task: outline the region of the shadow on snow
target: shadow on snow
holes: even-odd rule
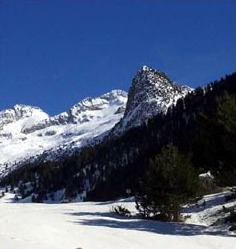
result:
[[[66,215],[73,215],[79,217],[78,221],[73,221],[73,223],[80,225],[92,226],[97,227],[105,227],[130,230],[150,232],[159,234],[168,235],[176,235],[189,236],[206,234],[211,235],[219,235],[223,236],[223,234],[215,234],[208,231],[205,231],[206,227],[204,226],[190,224],[169,222],[165,222],[149,220],[130,218],[123,217],[112,213],[88,212],[81,212],[77,213],[71,213]]]

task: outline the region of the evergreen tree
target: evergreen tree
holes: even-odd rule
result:
[[[218,99],[218,105],[216,117],[219,128],[220,143],[219,145],[221,149],[221,156],[219,160],[218,176],[221,181],[221,184],[228,185],[234,185],[236,182],[236,124],[236,99],[235,95],[229,94],[228,92],[224,92],[224,95]]]
[[[217,113],[218,121],[228,133],[234,136],[236,132],[236,99],[235,95],[230,94],[226,91],[225,91],[223,96],[222,97],[218,99],[218,106]]]
[[[160,218],[163,220],[168,220],[179,221],[180,217],[180,206],[198,194],[199,185],[198,174],[192,166],[188,158],[180,153],[177,148],[173,144],[169,144],[161,150],[161,153],[154,158],[150,163],[145,184],[143,186],[141,195],[138,196],[136,202],[136,206],[140,213],[145,217]]]

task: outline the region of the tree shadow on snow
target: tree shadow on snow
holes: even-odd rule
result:
[[[216,197],[208,198],[204,198],[201,200],[200,200],[198,204],[194,204],[189,206],[182,209],[183,213],[195,213],[202,212],[204,210],[209,209],[218,205],[222,205],[226,204],[225,198],[227,194],[225,193],[221,193]]]
[[[223,234],[215,234],[208,231],[205,231],[206,227],[204,226],[188,224],[183,223],[165,222],[149,220],[138,219],[130,218],[123,217],[112,213],[86,212],[81,212],[79,213],[69,213],[72,215],[78,216],[79,219],[77,221],[73,221],[73,223],[80,225],[92,226],[97,227],[105,227],[121,229],[141,231],[149,232],[166,235],[176,235],[189,236],[206,234],[211,235],[219,235],[223,236]],[[87,218],[84,216],[91,216]]]

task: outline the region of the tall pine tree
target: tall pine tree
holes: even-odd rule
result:
[[[175,221],[180,221],[180,216],[181,204],[183,204],[198,194],[199,184],[198,175],[196,171],[191,165],[190,160],[186,156],[181,154],[173,144],[170,144],[162,149],[161,153],[152,160],[150,162],[146,180],[142,187],[142,191],[136,201],[136,206],[140,213],[145,217],[160,218],[164,220]]]

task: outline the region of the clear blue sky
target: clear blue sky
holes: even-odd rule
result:
[[[234,0],[183,1],[144,1],[123,0],[117,1],[76,1],[0,0],[0,30],[1,38],[0,49],[1,53],[0,64],[0,110],[10,107],[17,103],[28,104],[38,106],[52,115],[65,111],[85,97],[90,96],[98,96],[113,89],[122,89],[127,91],[131,83],[132,78],[138,69],[144,64],[166,72],[172,80],[194,87],[205,84],[235,70],[236,42],[236,17]]]

